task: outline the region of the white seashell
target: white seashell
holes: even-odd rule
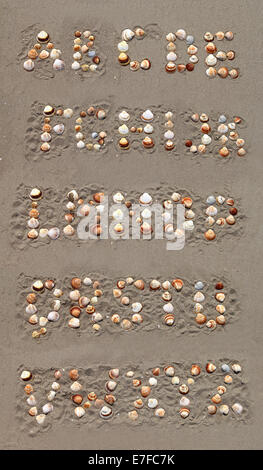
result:
[[[217,211],[218,212],[216,207],[212,205],[210,206],[206,209],[206,215],[213,217],[213,216],[217,215]]]
[[[173,366],[169,366],[165,368],[165,375],[169,377],[173,377],[175,372],[175,370]]]
[[[53,69],[57,71],[64,70],[65,66],[65,65],[64,61],[60,59],[56,59],[53,64]]]
[[[199,291],[197,292],[196,293],[194,297],[194,301],[199,303],[204,301],[205,299],[205,297],[203,293]]]
[[[75,415],[79,418],[83,417],[85,415],[85,411],[83,407],[79,406],[75,408],[74,411]]]
[[[24,69],[27,71],[33,71],[35,66],[34,63],[34,61],[30,59],[29,59],[25,61],[23,65]]]
[[[88,286],[92,285],[92,281],[89,277],[85,277],[83,280],[83,284],[87,286]]]
[[[220,124],[217,129],[219,133],[223,134],[228,132],[228,126],[225,124]]]
[[[147,134],[151,134],[152,133],[154,129],[152,125],[151,124],[147,124],[144,128],[144,132]]]
[[[156,408],[158,405],[158,400],[154,398],[149,398],[148,401],[148,407],[152,409]]]
[[[170,61],[175,62],[177,59],[177,54],[171,51],[171,52],[168,53],[166,57],[167,61],[170,62]]]
[[[150,219],[151,217],[152,212],[147,208],[146,208],[142,211],[141,216],[144,219]]]
[[[96,71],[98,66],[96,65],[98,64],[91,64],[89,68],[91,72],[92,72]]]
[[[48,230],[48,235],[50,238],[50,239],[54,240],[58,239],[60,235],[60,231],[59,228],[55,227],[52,228]]]
[[[72,70],[76,70],[75,71],[80,69],[81,67],[79,62],[75,61],[71,64],[71,66]]]
[[[68,323],[68,326],[72,328],[79,328],[80,326],[80,321],[79,319],[74,317],[75,318],[71,318]]]
[[[46,142],[50,142],[51,140],[51,135],[47,132],[45,132],[41,134],[41,141]]]
[[[235,403],[232,405],[232,409],[235,413],[240,414],[241,414],[243,410],[243,406],[239,403]]]
[[[82,54],[78,51],[79,52],[75,52],[73,55],[73,59],[76,61],[78,61],[82,59]]]
[[[50,403],[45,404],[42,408],[42,410],[45,415],[48,414],[53,411],[54,408],[52,404]]]
[[[140,203],[144,205],[146,205],[147,203],[147,205],[152,203],[152,198],[149,193],[144,193],[140,196],[139,201]]]
[[[62,296],[63,294],[62,290],[60,289],[55,289],[53,293],[54,296],[58,298]]]
[[[194,64],[198,63],[199,60],[197,56],[195,55],[191,55],[191,57],[189,59],[190,62]]]
[[[36,416],[36,420],[38,424],[43,424],[45,420],[46,416],[45,414],[40,414]]]
[[[135,35],[135,34],[132,30],[127,28],[122,31],[122,37],[123,41],[128,41],[132,40]]]
[[[77,147],[78,149],[82,149],[86,146],[85,145],[84,141],[80,140],[77,142]]]
[[[147,110],[143,112],[142,117],[141,115],[142,120],[147,121],[152,121],[154,117],[152,112],[150,111],[152,110],[147,109]]]
[[[39,320],[39,325],[42,327],[46,326],[47,322],[48,324],[48,319],[45,317],[41,316]]]
[[[156,386],[158,382],[156,378],[155,377],[151,377],[149,380],[149,385],[152,386]]]
[[[173,132],[170,130],[166,131],[164,134],[164,138],[168,140],[173,139],[174,137],[174,132]]]
[[[241,372],[242,369],[240,365],[238,364],[233,364],[232,366],[232,370],[236,373],[237,373]]]
[[[119,113],[119,120],[126,122],[130,119],[130,117],[129,113],[124,110],[123,111]]]
[[[180,381],[179,377],[175,376],[174,376],[171,381],[172,384],[175,385],[179,385]]]
[[[186,38],[186,34],[185,30],[181,29],[179,29],[179,31],[178,29],[176,33],[175,33],[177,38],[181,40],[187,39]]]
[[[127,52],[128,50],[128,45],[126,41],[120,41],[122,42],[118,43],[118,50],[121,52]]]
[[[174,308],[172,304],[170,303],[168,303],[164,305],[163,308],[164,312],[167,313],[172,313],[174,312]]]
[[[210,144],[212,140],[210,136],[208,134],[204,134],[202,137],[201,142],[202,140],[202,144],[207,145],[209,145]]]
[[[217,58],[212,54],[210,54],[206,57],[205,61],[208,66],[214,66],[217,62]]]
[[[185,407],[189,406],[190,404],[190,400],[188,398],[184,396],[184,398],[183,396],[180,400],[180,406]]]
[[[120,126],[119,126],[118,130],[121,135],[127,135],[129,132],[129,128],[124,124]]]
[[[103,406],[100,411],[100,417],[104,419],[105,419],[109,418],[112,414],[112,409],[107,406]]]
[[[82,385],[79,382],[75,381],[71,384],[71,387],[70,387],[72,391],[77,392],[81,390],[82,389]]]
[[[228,415],[229,413],[229,409],[228,405],[221,405],[219,409],[220,413],[224,415]]]
[[[182,196],[180,196],[182,195],[176,192],[174,192],[171,197],[174,202],[178,202],[180,201]]]
[[[77,132],[75,136],[76,140],[83,140],[84,136],[83,133],[79,132]]]
[[[29,228],[34,229],[38,228],[39,226],[39,221],[37,220],[38,219],[32,218],[28,220],[27,224]]]
[[[132,311],[135,313],[139,313],[142,309],[143,307],[141,303],[137,302],[136,302],[132,304]]]
[[[113,199],[114,203],[119,204],[123,202],[124,200],[124,195],[123,197],[122,193],[118,192],[113,195]]]
[[[27,399],[27,404],[30,406],[35,406],[36,404],[36,400],[34,395],[30,395]]]
[[[71,118],[73,115],[73,110],[70,108],[68,108],[64,110],[63,115],[65,118]]]
[[[37,308],[34,304],[31,304],[27,305],[26,309],[26,313],[30,315],[32,315],[36,313],[37,312]]]
[[[61,390],[60,389],[60,384],[56,382],[53,382],[51,386],[52,390],[57,391]]]
[[[171,32],[170,34],[169,32],[166,36],[166,40],[170,42],[174,42],[176,40],[176,36],[175,34]]]
[[[184,222],[183,225],[184,230],[188,230],[190,231],[194,229],[194,224],[192,220],[188,220]]]
[[[52,390],[48,393],[47,397],[49,401],[51,401],[55,398],[56,394],[57,393],[53,390]]]
[[[92,315],[92,321],[95,322],[99,322],[103,320],[103,317],[100,313],[96,312]]]
[[[55,322],[59,320],[60,316],[58,313],[59,312],[54,311],[50,311],[52,312],[49,312],[47,317],[49,321]]]
[[[54,132],[58,135],[62,135],[64,131],[65,127],[64,124],[58,124],[53,127]]]
[[[80,297],[80,293],[77,289],[72,291],[69,294],[69,298],[74,301],[78,301]]]
[[[189,45],[193,44],[195,40],[194,38],[195,37],[191,35],[187,35],[186,39],[186,43]]]
[[[55,48],[51,50],[50,55],[51,59],[58,59],[61,55],[61,50],[57,49],[55,49]]]

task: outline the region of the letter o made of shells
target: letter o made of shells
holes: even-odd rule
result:
[[[199,60],[197,55],[198,49],[195,43],[195,39],[193,35],[188,33],[183,29],[179,29],[175,32],[171,32],[166,35],[166,60],[165,71],[170,74],[177,72],[181,73],[186,71],[188,72],[192,72]],[[184,42],[186,49],[188,60],[184,64],[180,59],[180,53],[179,51],[181,42]]]

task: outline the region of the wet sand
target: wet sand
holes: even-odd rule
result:
[[[1,44],[2,82],[1,86],[2,106],[1,120],[2,130],[1,161],[1,235],[0,254],[2,262],[1,293],[2,304],[1,355],[2,411],[0,433],[0,447],[6,449],[46,449],[50,448],[97,449],[146,448],[159,449],[220,448],[261,449],[262,395],[261,365],[262,347],[261,279],[262,229],[260,215],[260,205],[262,197],[261,158],[262,139],[261,124],[261,83],[260,60],[255,60],[261,35],[261,1],[214,1],[211,5],[204,1],[167,1],[165,7],[155,0],[144,2],[135,0],[131,3],[114,0],[109,5],[99,0],[95,2],[61,0],[55,9],[51,0],[45,2],[21,0],[18,6],[2,0],[2,37],[6,39]],[[83,369],[94,366],[138,364],[149,366],[153,364],[203,362],[209,358],[217,360],[223,357],[237,360],[244,366],[248,392],[248,419],[243,422],[224,422],[208,427],[204,424],[175,427],[172,421],[162,427],[141,423],[135,428],[124,422],[114,428],[93,426],[96,432],[85,435],[86,425],[76,428],[69,422],[33,436],[21,431],[24,426],[17,405],[20,385],[19,374],[21,364],[34,370],[45,370],[60,365],[70,367],[73,362]],[[69,342],[66,335],[53,333],[43,341],[33,342],[32,337],[24,335],[24,305],[21,300],[21,313],[18,317],[18,298],[21,294],[19,276],[60,275],[61,279],[72,273],[100,273],[107,279],[115,279],[133,272],[147,279],[156,276],[168,278],[179,272],[184,279],[209,279],[218,275],[233,279],[240,307],[237,319],[220,334],[177,335],[175,340],[156,329],[149,331],[142,329],[134,334],[87,336],[83,334]],[[65,197],[65,188],[94,185],[112,190],[126,188],[137,194],[148,188],[158,187],[163,182],[169,188],[186,188],[194,194],[205,196],[226,191],[237,199],[243,215],[241,231],[214,244],[189,244],[180,252],[167,252],[162,241],[154,240],[149,243],[129,240],[111,244],[81,244],[57,242],[19,249],[14,242],[17,225],[21,220],[21,199],[18,195],[18,188],[39,185],[44,188],[53,188]],[[122,106],[134,110],[154,106],[175,109],[178,114],[190,110],[215,114],[238,115],[244,118],[248,152],[245,158],[231,157],[228,162],[217,158],[181,156],[172,158],[163,150],[146,155],[133,149],[124,155],[112,145],[101,154],[77,153],[71,144],[66,144],[62,154],[48,159],[39,155],[35,158],[27,138],[33,103],[50,103],[77,106],[108,102],[117,110]],[[92,23],[86,27],[103,34],[98,46],[106,58],[104,74],[88,78],[65,72],[55,74],[54,78],[41,79],[41,74],[27,73],[22,68],[25,32],[31,26],[37,33],[41,28],[49,31],[57,47],[63,48],[65,59],[70,57],[74,30],[83,28],[85,15]],[[203,32],[231,29],[236,35],[231,47],[237,52],[236,62],[241,72],[238,80],[210,80],[205,76]],[[187,75],[169,75],[163,70],[165,33],[183,27],[196,37],[200,61],[195,70]],[[156,25],[153,39],[139,45],[152,60],[152,69],[133,73],[117,64],[117,46],[121,29],[138,25]],[[6,54],[7,39],[11,52]]]

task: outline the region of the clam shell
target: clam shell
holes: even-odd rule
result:
[[[100,417],[104,419],[106,419],[110,418],[112,414],[112,410],[111,408],[107,406],[103,406],[100,411]]]
[[[30,59],[29,59],[25,61],[23,65],[24,69],[27,71],[33,71],[35,66],[34,61]]]
[[[144,205],[148,205],[152,203],[152,198],[149,193],[144,193],[140,196],[139,200],[140,204]]]
[[[128,41],[132,40],[135,35],[135,34],[131,29],[127,28],[123,30],[121,36],[122,36],[122,40],[124,41]]]
[[[130,119],[130,117],[129,113],[124,110],[121,113],[120,111],[119,118],[120,120],[126,122]]]
[[[118,44],[118,50],[121,52],[127,52],[129,47],[126,41],[124,40],[119,43]]]
[[[154,117],[152,112],[150,111],[152,110],[147,109],[146,112],[145,110],[141,116],[141,119],[144,121],[148,122],[152,121]]]

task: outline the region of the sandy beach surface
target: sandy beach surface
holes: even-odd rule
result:
[[[0,254],[1,262],[1,389],[2,407],[0,429],[0,448],[9,449],[262,449],[262,336],[263,330],[261,304],[262,254],[262,238],[261,199],[263,195],[262,182],[262,79],[260,46],[262,41],[262,6],[260,0],[216,0],[212,2],[183,0],[161,2],[154,0],[144,1],[62,0],[58,2],[33,0],[1,1],[1,148],[0,152],[1,206]],[[186,364],[221,360],[239,361],[244,370],[246,386],[239,392],[248,408],[242,420],[222,419],[209,426],[205,420],[192,426],[191,422],[178,427],[178,419],[160,420],[157,426],[151,426],[149,420],[141,420],[135,427],[128,422],[123,404],[123,418],[117,424],[102,426],[95,420],[88,420],[77,426],[68,419],[60,420],[44,432],[32,432],[19,379],[22,368],[38,371],[46,371],[55,367],[87,369],[104,371],[109,367],[148,369],[158,364],[179,363],[182,370]],[[99,335],[85,334],[58,328],[42,340],[34,341],[25,325],[23,296],[32,279],[50,277],[64,282],[70,275],[96,273],[110,285],[128,275],[144,279],[181,277],[187,281],[225,279],[233,294],[234,317],[222,331],[218,329],[211,334],[168,334],[164,328],[140,328],[134,332],[112,332],[111,327]],[[137,195],[152,187],[162,192],[184,188],[203,202],[209,194],[226,194],[237,201],[241,218],[232,233],[210,244],[198,238],[180,251],[167,251],[162,240],[82,243],[64,239],[48,243],[38,242],[33,246],[24,239],[23,224],[28,206],[28,189],[37,186],[57,195],[54,207],[62,207],[67,188],[104,187],[111,193],[119,189]],[[248,153],[242,158],[233,155],[227,160],[210,154],[205,157],[187,155],[182,145],[173,155],[160,148],[148,154],[132,148],[126,153],[120,152],[114,140],[100,153],[78,152],[73,145],[74,135],[47,157],[39,151],[35,128],[40,122],[36,110],[39,104],[82,108],[101,103],[107,104],[115,113],[123,107],[134,111],[149,108],[164,110],[174,109],[178,122],[178,140],[188,137],[180,119],[188,111],[217,115],[242,116],[245,122],[243,133]],[[223,30],[236,33],[231,46],[236,52],[235,64],[241,70],[237,80],[215,78],[210,81],[205,74],[203,33]],[[166,33],[182,28],[195,36],[200,60],[193,72],[186,74],[167,74],[164,69]],[[66,70],[58,73],[46,72],[43,67],[29,74],[22,68],[29,45],[34,44],[36,34],[42,29],[48,31],[57,46],[63,50]],[[74,74],[70,69],[74,30],[95,30],[104,64],[100,72],[94,76]],[[117,47],[123,28],[133,28],[139,25],[150,29],[149,38],[135,46],[134,52],[151,57],[151,70],[134,72],[118,65]],[[53,213],[52,198],[42,209],[43,217],[48,218]],[[188,318],[191,301],[187,298],[183,303]],[[110,128],[116,129],[116,118],[110,117]],[[128,400],[130,392],[122,387],[123,395]],[[164,399],[171,404],[174,398],[172,393]],[[115,306],[108,301],[111,311]]]

